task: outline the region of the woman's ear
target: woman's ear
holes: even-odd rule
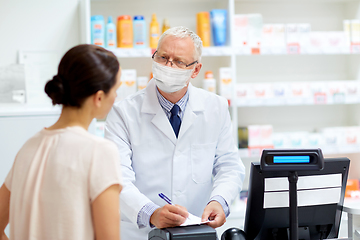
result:
[[[103,98],[104,100],[105,93],[101,90],[97,91],[93,96],[93,100],[94,106],[97,106],[95,107],[100,108],[102,104]]]

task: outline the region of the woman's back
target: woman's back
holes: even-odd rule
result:
[[[5,181],[5,185],[11,191],[10,204],[10,228],[12,239],[94,239],[94,231],[90,204],[99,194],[112,185],[119,183],[118,160],[118,153],[115,144],[107,140],[93,136],[83,128],[76,126],[53,130],[44,129],[26,142],[17,155],[13,167]]]
[[[60,61],[57,74],[46,83],[44,90],[51,99],[53,104],[58,104],[63,107],[58,121],[48,128],[41,131],[25,143],[17,155],[12,168],[0,189],[0,239],[8,239],[3,231],[10,221],[10,240],[34,239],[39,240],[97,239],[120,240],[119,194],[122,189],[118,168],[120,159],[116,145],[110,141],[93,136],[86,131],[94,118],[104,119],[114,103],[121,76],[120,66],[116,56],[112,52],[94,45],[82,44],[74,47],[67,51]]]

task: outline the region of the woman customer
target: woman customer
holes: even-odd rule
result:
[[[14,163],[0,190],[0,239],[8,239],[3,230],[10,221],[10,239],[14,240],[35,239],[68,239],[84,240],[97,239],[120,239],[119,220],[119,194],[122,189],[118,167],[119,156],[116,145],[108,140],[98,137],[86,132],[93,118],[104,118],[111,108],[116,97],[116,91],[120,84],[120,66],[114,54],[100,47],[93,45],[78,45],[67,52],[60,61],[57,74],[45,85],[45,91],[54,104],[62,105],[61,115],[54,125],[43,129],[25,143],[16,156]]]

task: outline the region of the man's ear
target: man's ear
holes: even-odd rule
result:
[[[103,91],[101,90],[97,91],[93,96],[93,102],[95,106],[99,108],[100,107],[101,107],[102,102],[104,98],[104,94],[105,95]]]
[[[191,78],[195,78],[199,73],[201,69],[202,65],[202,63],[197,63],[195,69],[195,70],[191,76]]]

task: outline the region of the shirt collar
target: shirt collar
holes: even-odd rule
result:
[[[162,96],[157,87],[156,88],[156,93],[160,104],[162,108],[166,110],[169,113],[174,105],[174,104],[169,101],[163,96]],[[179,106],[181,111],[184,112],[189,98],[189,94],[188,89],[185,94],[176,104]]]

